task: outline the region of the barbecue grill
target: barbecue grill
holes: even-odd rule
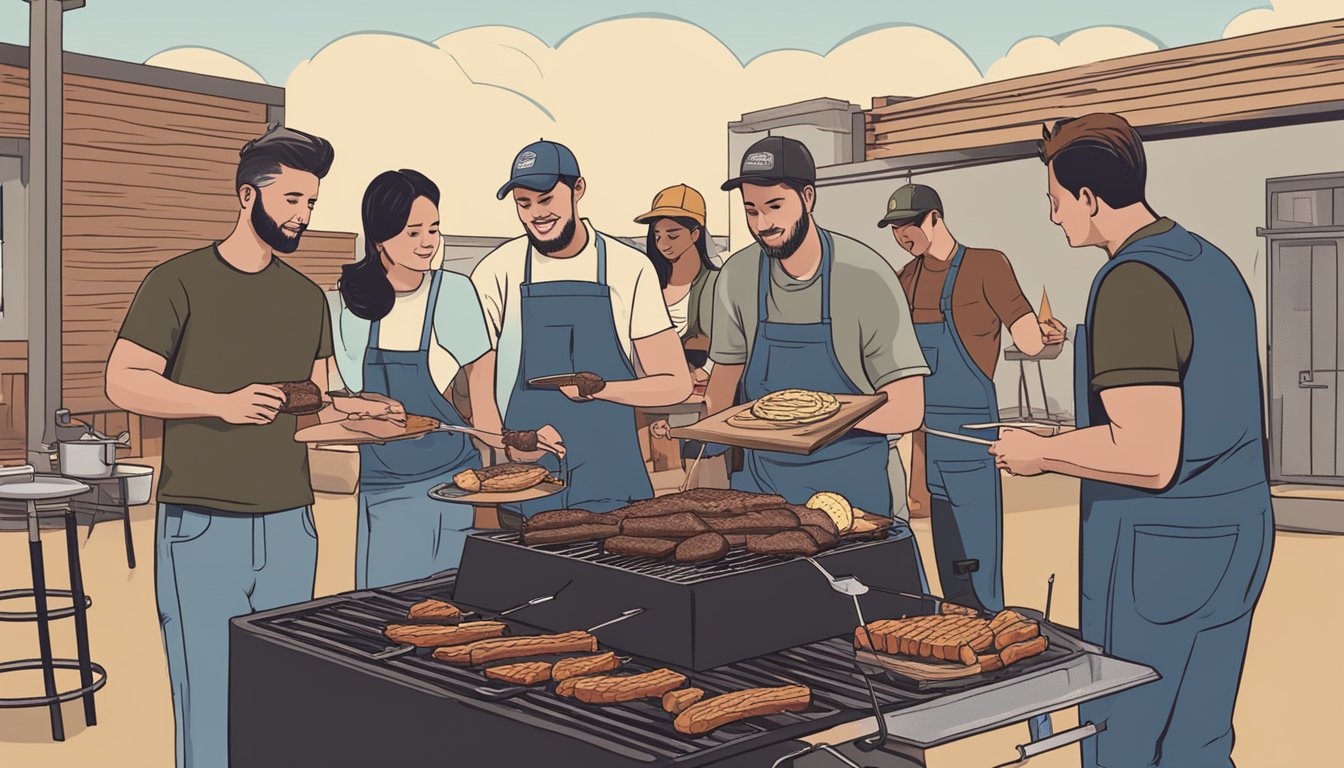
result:
[[[556,599],[526,612],[524,621],[557,632],[598,623],[627,608],[645,608],[643,615],[610,629],[602,638],[615,648],[690,669],[705,670],[853,631],[856,621],[851,603],[837,597],[804,559],[754,554],[736,548],[718,562],[683,564],[606,553],[599,542],[530,547],[520,544],[518,532],[504,531],[472,535],[465,545],[456,590],[458,600],[493,611],[503,610],[539,595],[556,594]],[[853,541],[816,556],[832,572],[856,576],[871,587],[884,589],[865,601],[875,616],[914,612],[907,598],[889,594],[926,592],[913,534],[900,525],[888,537],[877,541]]]
[[[836,728],[866,736],[876,730],[869,684],[879,700],[889,739],[874,752],[861,752],[852,744],[834,745],[861,766],[922,766],[925,749],[1138,685],[1157,677],[1149,668],[1102,656],[1100,650],[1048,623],[1042,629],[1070,652],[1032,664],[1030,659],[961,691],[920,691],[898,686],[879,675],[866,681],[852,649],[852,623],[844,636],[815,641],[706,670],[679,669],[710,695],[747,688],[803,683],[813,689],[813,704],[805,711],[752,719],[695,738],[680,735],[656,700],[598,707],[555,696],[546,686],[527,688],[486,680],[477,670],[440,663],[421,652],[385,659],[374,658],[387,648],[384,625],[403,620],[410,605],[424,598],[448,599],[489,619],[496,614],[464,602],[456,592],[456,571],[390,588],[350,593],[235,619],[231,626],[230,749],[232,765],[255,767],[310,765],[341,767],[434,764],[513,766],[768,766],[786,756],[806,751],[819,734]],[[514,634],[538,633],[529,614],[559,599],[508,616]],[[814,751],[792,762],[801,766],[841,766],[834,755]],[[633,654],[625,671],[636,672],[673,664]],[[628,653],[606,630],[597,633],[604,647]],[[609,629],[637,625],[639,616]],[[908,610],[924,602],[906,597]],[[565,628],[587,626],[577,618]]]

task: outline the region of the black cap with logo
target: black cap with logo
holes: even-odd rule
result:
[[[738,188],[744,184],[776,185],[786,180],[814,184],[816,180],[816,168],[811,153],[802,142],[785,137],[771,136],[757,142],[750,147],[742,158],[739,175],[723,184],[720,189],[727,191]]]

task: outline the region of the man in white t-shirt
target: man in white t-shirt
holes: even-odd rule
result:
[[[587,188],[573,153],[562,145],[542,140],[523,149],[513,161],[510,179],[497,193],[500,200],[511,194],[526,235],[505,243],[485,257],[472,273],[493,347],[497,399],[506,426],[547,422],[565,436],[568,484],[561,494],[517,506],[525,517],[546,509],[569,508],[606,512],[653,495],[636,436],[634,407],[657,407],[682,402],[690,395],[692,384],[679,339],[668,314],[656,273],[642,253],[596,230],[577,210]],[[579,374],[559,385],[539,386],[528,382],[566,374]],[[552,456],[510,454],[513,458],[554,463]]]

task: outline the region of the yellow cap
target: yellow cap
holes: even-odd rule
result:
[[[633,219],[637,223],[650,223],[659,218],[668,217],[683,217],[692,219],[703,227],[706,223],[706,205],[703,196],[696,190],[684,184],[667,188],[659,192],[655,197],[650,211]]]

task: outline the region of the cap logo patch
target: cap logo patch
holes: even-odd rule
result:
[[[521,154],[518,159],[515,166],[515,170],[522,170],[532,168],[537,160],[537,156],[534,152],[528,151]]]
[[[744,159],[742,167],[744,171],[765,171],[772,170],[775,165],[775,158],[773,153],[761,151],[753,153],[749,155]]]

